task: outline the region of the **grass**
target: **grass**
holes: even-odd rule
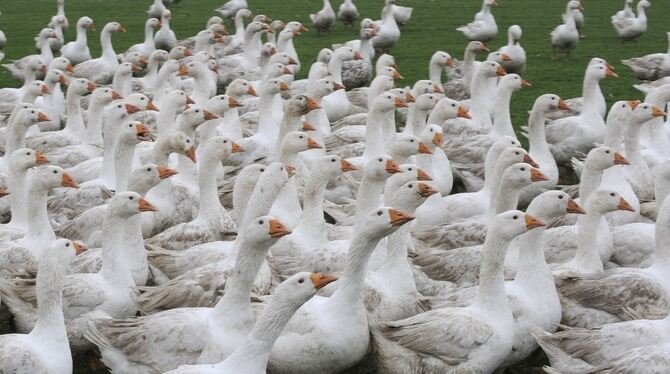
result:
[[[621,78],[604,80],[602,87],[609,104],[617,100],[641,98],[640,94],[630,86],[636,81],[628,69],[619,62],[623,59],[667,50],[667,19],[670,14],[670,1],[654,1],[649,16],[649,30],[635,43],[620,44],[610,23],[610,16],[622,7],[623,0],[584,0],[587,39],[582,40],[569,61],[564,59],[553,61],[549,58],[550,52],[549,32],[560,22],[566,1],[528,0],[499,0],[500,5],[493,9],[500,31],[498,38],[488,44],[492,50],[506,44],[506,27],[516,23],[524,28],[522,43],[528,53],[528,67],[525,78],[534,84],[532,88],[522,90],[512,98],[512,121],[518,126],[527,123],[527,113],[537,96],[551,91],[565,98],[580,96],[583,71],[589,59],[595,56],[604,58],[616,66]],[[442,0],[403,0],[403,5],[415,7],[411,23],[402,29],[402,36],[392,53],[399,65],[399,69],[408,83],[427,78],[428,60],[434,51],[443,50],[460,59],[466,40],[455,28],[470,21],[474,13],[479,10],[481,0],[446,1]],[[113,36],[114,45],[118,52],[143,39],[143,26],[150,1],[124,0],[107,1],[97,0],[67,0],[66,11],[71,26],[65,37],[68,41],[73,39],[76,20],[85,15],[92,17],[100,30],[105,23],[113,20],[122,23],[129,32]],[[6,33],[8,40],[5,62],[35,52],[33,37],[48,23],[56,8],[54,0],[23,0],[19,1],[3,1],[0,5],[0,28]],[[217,14],[212,10],[225,0],[184,0],[171,7],[173,14],[172,26],[178,37],[192,36],[202,28],[209,17]],[[248,0],[255,14],[265,13],[274,19],[301,21],[310,29],[309,14],[321,8],[322,0]],[[346,29],[339,23],[329,35],[318,35],[312,30],[295,39],[295,44],[303,64],[302,75],[307,74],[309,61],[313,61],[320,48],[356,38],[358,29]],[[362,16],[378,19],[382,4],[381,0],[355,0]],[[19,85],[1,68],[0,88]],[[89,35],[93,55],[99,55],[98,32]],[[335,10],[340,5],[340,0],[334,0]]]

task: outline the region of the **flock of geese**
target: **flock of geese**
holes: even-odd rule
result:
[[[395,86],[401,76],[391,51],[413,11],[385,0],[381,20],[361,19],[353,1],[345,0],[336,14],[329,0],[310,18],[317,32],[328,32],[338,20],[348,27],[360,26],[359,38],[320,50],[316,62],[301,62],[292,40],[309,30],[298,21],[286,22],[251,13],[245,0],[227,1],[196,35],[179,40],[170,27],[171,13],[164,0],[153,1],[141,41],[121,53],[113,48],[114,34],[126,31],[120,23],[109,22],[100,28],[101,56],[91,56],[86,38],[97,28],[90,16],[76,20],[76,41],[62,38],[69,25],[62,0],[58,0],[58,12],[35,39],[39,53],[6,63],[5,67],[24,83],[18,88],[0,88],[0,149],[0,321],[9,322],[16,333],[0,335],[0,373],[72,373],[74,355],[87,355],[91,365],[104,365],[114,373],[489,373],[520,363],[540,347],[549,358],[548,373],[661,373],[670,370],[670,193],[670,128],[665,110],[670,98],[670,51],[623,61],[643,82],[634,86],[646,95],[644,101],[617,100],[608,110],[600,81],[618,76],[611,64],[595,56],[585,68],[582,98],[564,99],[550,92],[537,97],[521,135],[528,138],[529,150],[522,148],[511,121],[510,101],[515,92],[531,85],[519,75],[527,68],[520,25],[509,27],[507,45],[492,53],[484,43],[499,34],[490,0],[486,0],[472,22],[457,29],[469,39],[461,62],[442,50],[431,55],[426,78],[406,87]],[[583,36],[584,17],[580,1],[570,0],[562,24],[551,33],[554,52],[570,52]],[[630,1],[611,20],[621,40],[633,40],[646,31],[648,0]],[[559,185],[559,177],[573,171],[580,177],[577,186]],[[230,19],[235,27],[229,34],[223,19]],[[294,79],[300,70],[308,71],[307,79]],[[7,43],[0,31],[0,50]]]

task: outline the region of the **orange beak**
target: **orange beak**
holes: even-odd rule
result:
[[[434,93],[438,93],[443,94],[444,92],[444,90],[440,87],[436,85],[434,85],[433,91]]]
[[[123,99],[123,98],[118,92],[114,91],[112,91],[112,100],[116,100]]]
[[[452,58],[449,58],[446,63],[447,66],[451,68],[455,67],[455,64]]]
[[[90,82],[88,82],[87,85],[87,89],[89,92],[93,92],[97,87],[94,83]]]
[[[288,64],[291,65],[296,65],[297,63],[297,61],[291,57],[289,56]]]
[[[612,77],[616,78],[619,77],[611,68],[607,67],[606,68],[606,76],[608,77]]]
[[[539,219],[529,214],[525,214],[524,216],[525,224],[526,228],[529,230],[540,227],[546,226],[546,223]]]
[[[309,110],[321,109],[321,106],[314,100],[310,98],[308,98],[307,101],[307,105]]]
[[[249,86],[248,90],[247,88],[247,94],[253,96],[257,96],[257,94],[255,90],[252,86]]]
[[[409,213],[403,212],[393,208],[389,208],[390,219],[390,223],[395,227],[401,226],[413,220],[415,217]]]
[[[117,32],[126,32],[126,30],[127,29],[123,28],[120,24],[118,28],[117,27]]]
[[[36,165],[41,165],[48,164],[49,162],[48,158],[41,153],[40,152],[36,152],[35,155],[35,159]]]
[[[136,113],[140,111],[140,108],[134,105],[130,104],[125,104],[125,106],[127,114],[132,114]]]
[[[489,52],[490,50],[483,42],[482,45],[480,49],[480,51],[484,51]]]
[[[282,74],[293,74],[292,70],[285,66],[283,69]]]
[[[238,101],[231,97],[230,96],[228,102],[229,108],[234,108],[243,106],[238,102]]]
[[[666,115],[667,113],[658,108],[659,107],[653,106],[652,109],[652,116],[655,117],[661,117]]]
[[[434,136],[432,141],[435,146],[441,147],[443,142],[443,133],[436,133]]]
[[[137,124],[136,127],[136,136],[139,141],[141,141],[149,139],[147,135],[151,132],[150,129],[143,124]]]
[[[428,173],[421,169],[417,169],[417,180],[420,181],[432,181],[433,179]]]
[[[157,208],[150,203],[146,200],[144,198],[140,198],[139,201],[139,211],[142,212],[153,211],[157,211]]]
[[[433,152],[425,143],[421,142],[420,141],[418,148],[418,153],[423,154],[433,154]]]
[[[3,188],[0,188],[0,198],[1,198],[10,194],[11,193]]]
[[[539,165],[527,154],[525,154],[523,158],[523,162],[528,164],[535,168],[539,168]]]
[[[362,60],[363,58],[361,54],[357,51],[354,54],[354,60]]]
[[[39,70],[42,74],[46,74],[47,73],[47,69],[45,65],[42,65],[39,69]]]
[[[621,198],[620,199],[618,206],[618,209],[621,210],[635,212],[635,210],[625,199]]]
[[[50,94],[51,92],[48,87],[49,86],[43,85],[41,89],[42,94]]]
[[[404,79],[402,75],[396,70],[395,69],[392,75],[392,78],[395,79],[399,79],[403,80]]]
[[[159,166],[156,168],[158,169],[159,177],[162,180],[170,177],[177,174],[177,171],[173,169]]]
[[[196,161],[196,155],[194,146],[191,146],[186,152],[186,156],[190,159],[195,163]]]
[[[282,91],[286,91],[290,89],[288,85],[284,82],[280,82],[280,90]]]
[[[510,61],[513,59],[508,55],[503,53],[501,56],[501,60],[504,62]]]
[[[440,191],[437,190],[437,189],[425,183],[419,182],[418,185],[419,193],[421,197],[425,197],[426,198]]]
[[[159,111],[159,108],[152,102],[154,101],[149,101],[149,103],[147,105],[147,110],[158,111]]]
[[[522,88],[531,87],[532,87],[531,83],[526,80],[522,79],[521,86]]]
[[[335,281],[339,278],[333,275],[325,275],[323,274],[313,273],[310,275],[310,279],[315,289],[318,290]]]
[[[312,138],[310,137],[307,138],[308,149],[321,149],[322,147],[321,145]]]
[[[567,204],[566,211],[569,213],[582,214],[586,214],[585,210],[581,207],[571,198],[570,197]]]
[[[133,64],[131,69],[133,73],[134,72],[139,72],[143,69],[142,68],[138,66]]]
[[[343,159],[341,161],[341,171],[345,172],[354,171],[358,170],[358,168],[351,163]]]
[[[499,66],[496,71],[496,75],[498,76],[502,76],[506,75],[506,72],[502,66]]]
[[[66,172],[64,172],[61,179],[61,186],[64,187],[78,188],[79,186],[70,175]]]
[[[630,106],[634,111],[641,102],[640,101],[640,100],[631,100],[633,101],[628,101],[629,106]]]
[[[186,99],[186,105],[192,104],[196,104],[195,103],[192,98],[191,98],[187,96]]]
[[[179,69],[178,74],[176,75],[180,76],[184,76],[188,75],[188,68],[185,66],[181,66]]]
[[[569,110],[571,109],[569,104],[563,100],[559,100],[558,109],[563,110]]]
[[[408,103],[413,103],[415,102],[415,98],[408,92],[405,96],[405,102]]]
[[[238,153],[245,152],[245,149],[236,143],[231,141],[231,153]]]
[[[40,122],[47,122],[52,120],[42,112],[38,112],[37,121]]]
[[[74,68],[72,64],[68,63],[66,67],[66,71],[71,73],[74,72]]]
[[[219,118],[217,115],[206,110],[203,110],[203,115],[205,120],[211,120]]]
[[[614,157],[614,165],[630,165],[630,162],[623,156],[617,152],[615,152]]]
[[[345,87],[345,86],[336,82],[333,82],[333,87],[334,91],[341,90],[339,89],[344,89]]]
[[[389,159],[390,160],[387,160],[385,167],[386,172],[390,174],[395,174],[401,172],[401,171],[398,164],[393,160]]]
[[[287,235],[291,233],[279,220],[275,219],[270,219],[269,224],[269,229],[268,233],[271,238],[276,239],[280,238]]]
[[[95,23],[94,25],[93,23],[91,24],[86,28],[90,31],[95,31],[96,29]]]
[[[73,245],[75,249],[75,253],[77,256],[85,252],[88,248],[83,244],[77,241],[75,241],[74,240]]]
[[[302,130],[305,131],[315,131],[316,129],[311,124],[306,121],[303,121],[302,124]]]
[[[184,51],[184,55],[185,57],[189,57],[193,55],[191,51],[189,50],[191,49],[185,49]]]
[[[539,170],[535,168],[531,168],[530,173],[531,171],[531,181],[534,182],[544,181],[549,180],[549,178]]]
[[[295,175],[296,169],[296,168],[290,165],[286,165],[285,167],[289,177]]]
[[[471,119],[471,117],[468,111],[462,106],[460,106],[458,110],[457,117],[465,118],[467,119]]]
[[[58,84],[59,83],[63,85],[67,85],[67,80],[64,75],[60,75],[58,80]]]
[[[299,30],[301,32],[306,32],[310,30],[308,29],[302,25],[300,25]]]
[[[395,98],[395,106],[396,108],[400,108],[407,107],[406,103],[401,100],[400,98],[396,97]]]

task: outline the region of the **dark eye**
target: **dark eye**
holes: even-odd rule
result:
[[[615,196],[617,195],[613,192],[609,194],[611,195],[610,196],[614,197]]]
[[[383,162],[383,159],[381,158],[378,159],[379,162]]]
[[[134,125],[131,124],[130,123],[128,127],[130,128]]]
[[[332,159],[331,162],[334,162],[332,163],[336,162],[336,159]]]
[[[285,169],[282,167],[281,166],[280,171],[283,171]]]
[[[262,172],[263,172],[266,170],[263,168],[259,170]]]
[[[626,104],[622,104],[622,108],[625,108],[626,106]]]
[[[33,114],[36,112],[33,110],[30,112]]]
[[[559,195],[558,198],[559,199],[563,199],[563,195]]]
[[[223,143],[226,144],[227,144],[227,140],[224,140]]]
[[[135,197],[131,196],[130,195],[129,200],[134,200],[134,198]]]
[[[300,278],[302,279],[299,279],[298,283],[302,284],[303,282],[304,284],[304,278]]]
[[[515,220],[517,220],[518,219],[518,215],[514,215],[512,218]]]
[[[118,104],[117,108],[121,108],[123,106],[119,105]]]
[[[66,247],[69,247],[70,245],[69,241],[67,244],[66,242]]]
[[[514,153],[517,155],[519,155],[521,153],[517,151],[517,152]]]
[[[303,139],[304,138],[301,134],[299,137],[299,139]]]
[[[264,223],[264,221],[263,220],[259,220],[259,225],[263,225]]]
[[[199,113],[201,111],[199,110],[195,110],[196,113]]]
[[[601,70],[603,70],[603,67],[598,68]]]
[[[59,171],[55,170],[54,169],[53,174],[57,174],[58,172]]]
[[[521,167],[520,169],[521,171],[525,171],[527,169],[525,167]]]
[[[186,143],[190,143],[191,142],[189,138],[188,140],[187,138]]]
[[[377,215],[380,216],[384,213],[380,210],[381,211],[377,211]]]
[[[30,152],[26,152],[26,155],[30,155]]]
[[[413,168],[408,168],[408,171],[413,171]]]
[[[453,104],[450,106],[454,107],[457,105]]]
[[[611,152],[608,150],[606,150],[605,153],[608,154]]]
[[[413,186],[414,185],[410,184],[408,186],[409,189],[413,188]]]
[[[414,139],[410,139],[410,142],[413,143],[414,141]]]

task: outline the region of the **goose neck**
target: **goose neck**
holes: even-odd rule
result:
[[[260,51],[256,50],[255,46],[253,44],[253,39],[255,32],[250,29],[246,31],[244,38],[245,49],[244,50],[244,55],[246,63],[251,64],[250,67],[257,67],[259,61],[260,55]]]
[[[409,129],[411,134],[418,136],[424,131],[426,124],[426,120],[428,116],[428,111],[420,109],[416,104],[410,107],[408,111],[406,129]]]
[[[475,53],[469,49],[466,49],[464,54],[463,71],[464,76],[466,84],[468,84],[471,82],[473,74],[475,58]]]
[[[128,143],[118,140],[114,148],[114,166],[115,190],[118,192],[123,192],[128,190],[128,186],[136,145],[136,143]]]
[[[48,39],[42,39],[40,45],[40,54],[43,62],[47,67],[53,59],[53,53],[49,42]]]
[[[11,216],[9,224],[14,227],[24,228],[27,227],[27,217],[25,197],[25,185],[27,170],[22,168],[18,168],[10,164],[8,186],[11,193],[9,196]]]
[[[508,135],[506,136],[516,137],[511,121],[510,108],[510,102],[513,91],[512,89],[501,85],[498,89],[495,101],[493,128],[494,135],[501,136]]]
[[[484,310],[493,310],[507,312],[510,308],[504,284],[503,266],[505,254],[510,242],[490,233],[486,237],[483,248],[483,255],[479,275],[479,286],[477,295],[473,304],[478,306]]]
[[[14,121],[9,128],[10,133],[6,141],[6,145],[5,158],[9,161],[11,154],[17,149],[25,147],[25,138],[28,128],[28,127],[18,121]]]
[[[75,135],[76,136],[83,136],[86,131],[83,120],[80,103],[81,99],[81,95],[74,92],[72,92],[67,95],[66,101],[66,105],[67,109],[68,119],[65,126],[64,131]]]
[[[608,119],[606,123],[607,130],[606,135],[604,141],[605,145],[611,147],[615,152],[619,152],[625,137],[627,121],[628,119],[625,114],[611,113],[613,114],[608,115]]]
[[[356,216],[357,220],[361,219],[365,214],[374,209],[381,203],[381,197],[384,186],[384,181],[380,181],[365,174],[358,189],[356,199],[357,202],[356,207]]]
[[[301,120],[301,116],[288,112],[286,112],[283,118],[279,128],[279,133],[277,137],[277,149],[281,151],[281,144],[285,137],[289,132],[296,131],[300,130]]]
[[[338,83],[342,85],[342,73],[341,75],[343,62],[342,60],[339,56],[335,55],[334,55],[331,59],[328,64],[328,70],[331,74],[333,80]]]
[[[655,227],[655,260],[654,265],[670,265],[670,199],[664,199],[662,204],[659,208],[656,226]]]
[[[201,161],[198,166],[199,202],[198,219],[205,219],[212,218],[219,214],[224,208],[222,207],[218,197],[218,192],[216,178],[216,172],[217,166],[221,162],[213,155],[202,152],[204,153]]]
[[[104,107],[104,103],[95,100],[90,103],[87,114],[87,118],[88,122],[86,128],[86,141],[88,144],[99,145],[103,145],[102,126],[102,115]]]
[[[583,87],[583,108],[582,113],[585,114],[601,116],[598,112],[598,97],[602,95],[598,79],[587,72],[584,78]]]
[[[517,209],[518,202],[521,191],[519,186],[508,183],[500,183],[499,187],[495,193],[491,194],[488,215],[491,219],[494,215],[502,213],[509,210]]]
[[[272,141],[276,141],[277,137],[278,137],[279,129],[272,117],[272,110],[264,110],[259,112],[259,121],[258,119],[259,126],[257,134],[261,135]],[[259,108],[271,108],[273,100],[274,94],[266,93],[262,93],[259,99]]]
[[[122,238],[129,232],[128,227],[134,225],[140,225],[139,214],[129,217],[118,216],[108,212],[105,218],[102,230],[103,239],[102,244],[102,265],[99,273],[110,282],[118,287],[135,287],[135,281],[128,267],[128,264],[123,257],[124,249]]]
[[[27,207],[28,219],[28,229],[24,239],[42,243],[47,243],[56,239],[55,234],[50,223],[47,208],[47,200],[48,190],[40,185],[32,182],[28,190],[25,200]]]
[[[62,291],[65,281],[67,269],[56,261],[56,259],[42,259],[40,262],[36,282],[36,295],[38,308],[36,324],[30,334],[31,335],[39,338],[40,344],[54,344],[61,347],[66,346],[68,341],[62,306]]]
[[[550,269],[547,265],[544,253],[544,228],[537,228],[523,234],[518,238],[519,252],[519,257],[516,276],[514,282],[528,287],[536,287],[537,282],[548,278],[553,286],[553,276]]]
[[[77,28],[75,43],[82,45],[87,45],[87,28],[83,26],[81,26]]]
[[[592,192],[596,190],[600,186],[602,179],[603,171],[595,168],[591,166],[586,162],[581,175],[579,187],[579,194],[581,202],[585,202]]]
[[[343,273],[339,280],[339,284],[337,289],[331,297],[331,301],[344,303],[347,305],[362,305],[362,299],[361,295],[365,281],[365,275],[368,262],[374,250],[382,238],[371,238],[366,233],[359,229],[352,239],[347,255]]]
[[[151,25],[147,24],[146,23],[144,31],[145,35],[144,44],[151,46],[155,45],[154,44],[154,37],[153,28]]]
[[[602,215],[600,214],[587,212],[586,215],[579,217],[578,222],[578,247],[574,259],[570,262],[576,265],[581,269],[591,269],[587,272],[603,271],[603,266],[598,249],[597,241],[598,231]]]
[[[632,166],[638,167],[642,167],[646,168],[646,163],[642,156],[640,144],[640,140],[641,124],[637,123],[632,123],[628,128],[627,135],[624,141],[626,152],[626,158],[630,161]]]
[[[301,221],[295,231],[300,232],[313,238],[313,242],[322,244],[327,242],[326,230],[326,226],[323,215],[323,202],[325,190],[328,182],[328,179],[318,173],[312,173],[306,184],[303,194],[303,212]]]
[[[370,52],[371,38],[361,38],[359,51],[363,60],[369,63],[371,63],[372,57]]]
[[[443,69],[437,62],[431,61],[430,65],[429,66],[429,78],[431,82],[435,85],[439,87],[442,87],[442,75]]]
[[[109,61],[114,60],[115,62],[117,58],[113,48],[111,37],[111,32],[105,28],[101,33],[100,38],[100,42],[102,50],[102,58]]]
[[[374,108],[369,114],[366,120],[366,141],[364,155],[365,157],[370,158],[378,155],[383,154],[382,122],[383,113]]]
[[[175,122],[177,115],[177,106],[172,103],[166,103],[169,105],[164,105],[159,112],[157,121],[158,121],[157,129],[158,131],[158,136],[165,135],[175,130]]]
[[[539,154],[550,156],[551,154],[546,140],[545,127],[545,113],[539,109],[534,109],[531,114],[529,121],[529,153],[541,155]]]

